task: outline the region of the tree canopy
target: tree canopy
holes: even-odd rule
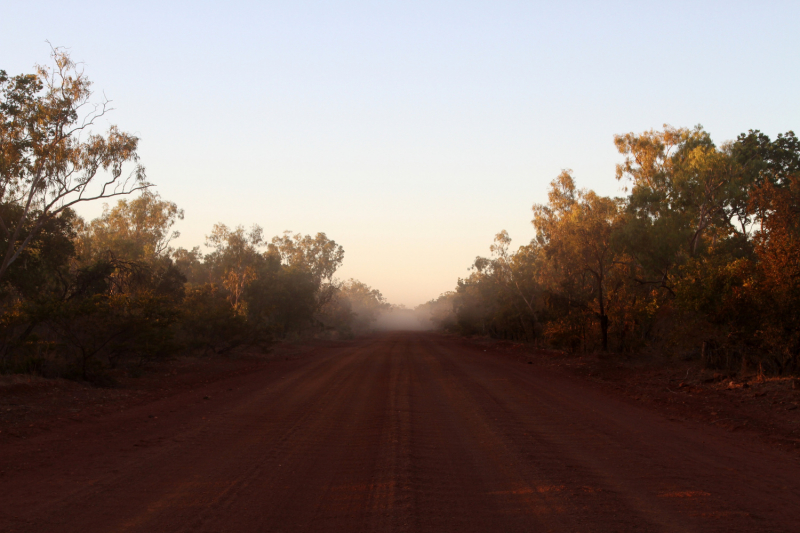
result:
[[[773,140],[755,129],[740,135],[736,140],[717,146],[700,125],[690,129],[665,126],[663,130],[618,135],[613,139],[622,158],[615,177],[626,186],[626,197],[610,198],[579,188],[571,171],[564,171],[551,183],[547,203],[532,206],[536,238],[512,253],[507,232],[500,232],[490,250],[493,256],[476,258],[471,276],[459,281],[455,290],[426,305],[443,328],[528,341],[575,351],[607,351],[638,352],[649,349],[700,357],[709,365],[731,368],[754,363],[765,371],[794,372],[800,371],[800,266],[800,144],[791,130]]]
[[[166,357],[176,353],[226,353],[236,349],[263,348],[280,339],[313,336],[344,337],[369,330],[386,304],[381,293],[356,280],[338,281],[334,275],[344,261],[344,248],[321,232],[313,236],[288,232],[267,240],[261,227],[214,225],[204,241],[209,253],[172,247],[184,211],[152,190],[138,156],[138,138],[111,126],[105,134],[97,133],[96,122],[110,110],[109,101],[92,102],[91,82],[63,48],[52,49],[53,67],[38,66],[35,73],[10,77],[0,70],[0,278],[0,371],[35,371],[42,374],[95,379],[107,368]],[[107,205],[97,219],[85,221],[72,208],[81,203],[137,193]]]
[[[138,155],[138,138],[111,126],[104,135],[94,131],[95,122],[110,110],[108,101],[92,103],[91,81],[63,48],[54,48],[52,52],[53,66],[39,66],[35,73],[9,77],[5,71],[0,71],[0,203],[17,206],[0,217],[0,234],[3,238],[2,261],[0,265],[0,280],[4,277],[10,265],[16,261],[46,223],[77,204],[130,193],[150,187]]]

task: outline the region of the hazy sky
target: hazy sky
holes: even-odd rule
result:
[[[263,226],[267,234],[324,232],[346,248],[341,278],[355,277],[382,291],[391,302],[414,306],[454,287],[477,255],[486,255],[494,234],[506,228],[517,245],[532,239],[531,205],[545,200],[548,183],[564,168],[574,169],[579,185],[616,196],[614,134],[662,127],[703,125],[719,143],[751,128],[772,135],[800,127],[800,2],[512,2],[494,1],[256,2],[123,2],[0,0],[0,67],[10,74],[31,73],[35,63],[48,63],[48,41],[69,48],[74,59],[82,61],[98,92],[113,100],[115,110],[107,120],[141,137],[140,156],[161,195],[186,209],[180,246],[201,245],[214,222]],[[82,212],[94,217],[100,206]]]

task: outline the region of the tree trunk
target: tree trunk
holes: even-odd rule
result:
[[[602,348],[603,352],[608,352],[608,329],[609,321],[607,315],[600,315],[600,321],[602,340]]]

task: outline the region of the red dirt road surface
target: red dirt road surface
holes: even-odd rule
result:
[[[429,333],[391,333],[321,348],[302,358],[269,362],[248,373],[235,375],[145,404],[108,412],[96,419],[70,422],[25,439],[4,439],[0,453],[0,531],[105,532],[358,532],[675,531],[800,531],[800,466],[797,458],[750,436],[686,421],[678,422],[563,373],[488,353],[475,344]]]

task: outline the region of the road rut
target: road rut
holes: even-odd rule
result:
[[[325,348],[299,360],[274,362],[260,370],[89,421],[65,425],[44,435],[3,446],[0,470],[0,531],[236,532],[361,531],[411,532],[474,531],[800,531],[800,466],[797,459],[751,437],[686,421],[676,421],[559,372],[486,353],[478,346],[433,333],[394,332]]]

